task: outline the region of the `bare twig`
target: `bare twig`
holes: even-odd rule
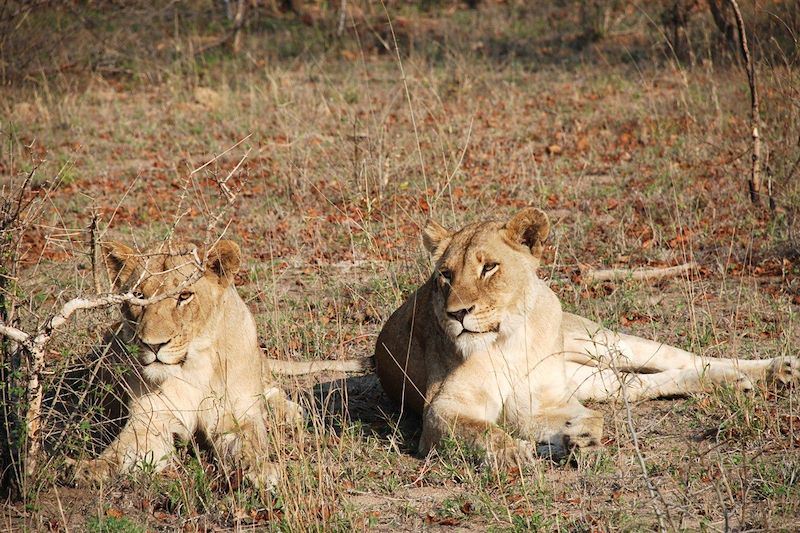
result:
[[[97,226],[99,215],[96,210],[92,212],[92,218],[89,227],[89,247],[93,284],[96,294],[101,294],[105,292],[98,269],[100,265],[98,260],[99,248],[97,245]]]
[[[761,205],[761,148],[759,98],[754,63],[748,45],[742,14],[736,0],[729,0],[734,12],[738,31],[741,51],[747,72],[751,98],[751,122],[753,151],[752,158],[751,177],[748,183],[751,202],[755,205]]]
[[[228,181],[241,166],[250,153],[251,149],[248,149],[231,172],[227,176],[224,180],[217,180],[217,184],[226,200],[225,204],[219,208],[215,216],[210,217],[209,221],[206,227],[206,234],[205,243],[211,242],[211,235],[213,230],[226,212],[228,208],[234,204],[242,187],[241,186],[233,192],[227,185]],[[205,251],[205,255],[202,260],[203,264],[207,261],[209,248],[207,247]],[[227,230],[227,225],[220,233],[219,239],[224,235]]]
[[[223,180],[218,180],[217,182],[220,189],[229,204],[235,201],[237,194],[230,189],[227,184],[230,179],[241,167],[245,160],[251,152],[253,148],[248,148],[247,152],[242,156],[236,165]]]
[[[337,29],[337,37],[341,37],[344,31],[346,21],[347,9],[347,0],[341,0],[340,5],[338,26]]]
[[[250,133],[219,154],[214,156],[206,162],[200,166],[194,169],[189,175],[192,176],[200,171],[220,158],[241,144],[252,136],[254,134]]]
[[[0,334],[20,344],[26,343],[30,339],[30,335],[12,326],[7,325],[0,322]]]
[[[647,269],[604,269],[600,270],[588,269],[580,271],[582,280],[588,283],[594,282],[620,280],[657,280],[677,276],[690,271],[697,267],[695,262],[688,263],[671,267]]]

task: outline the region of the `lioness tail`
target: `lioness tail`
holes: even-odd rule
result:
[[[292,361],[273,359],[266,359],[266,369],[274,374],[283,375],[299,375],[308,374],[325,371],[333,371],[349,373],[364,373],[370,371],[374,368],[373,356],[355,359],[333,360],[299,361]]]

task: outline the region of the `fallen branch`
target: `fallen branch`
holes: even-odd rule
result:
[[[688,263],[671,267],[647,269],[603,269],[599,270],[591,269],[581,269],[581,279],[588,283],[595,282],[621,280],[657,280],[677,276],[690,271],[697,267],[695,262]]]

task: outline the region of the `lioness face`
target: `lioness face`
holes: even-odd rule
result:
[[[434,261],[433,281],[434,285],[433,305],[439,324],[461,353],[466,356],[478,350],[485,349],[503,337],[510,337],[522,323],[527,307],[533,304],[524,290],[532,285],[549,228],[546,215],[538,209],[526,209],[506,223],[494,222],[473,224],[453,233],[432,222],[425,228],[424,241]]]
[[[108,267],[116,288],[122,292],[132,292],[141,299],[157,299],[146,307],[127,302],[122,307],[123,315],[128,322],[133,336],[130,340],[144,376],[155,382],[179,374],[183,365],[190,364],[191,343],[201,341],[203,332],[213,330],[212,322],[217,316],[218,303],[238,270],[240,262],[239,246],[230,241],[220,241],[209,253],[205,272],[198,278],[198,269],[205,253],[190,245],[164,244],[138,254],[123,244],[113,243],[105,246]]]

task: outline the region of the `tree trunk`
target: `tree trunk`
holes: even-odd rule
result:
[[[672,6],[662,13],[662,20],[671,36],[671,42],[672,50],[676,57],[680,61],[686,61],[691,59],[691,52],[687,29],[688,24],[691,11],[696,4],[696,0],[673,0]]]
[[[247,0],[237,0],[236,9],[233,19],[233,31],[230,42],[230,46],[232,53],[237,54],[240,52],[243,29],[247,7]]]
[[[730,5],[726,0],[708,0],[710,10],[715,23],[723,37],[728,48],[734,53],[739,47],[736,24]]]
[[[742,15],[736,0],[728,0],[734,12],[737,26],[741,53],[743,57],[748,77],[751,99],[751,125],[752,147],[752,160],[751,175],[748,183],[751,202],[755,205],[761,205],[761,139],[760,131],[761,127],[759,104],[756,75],[753,59],[749,49]]]

